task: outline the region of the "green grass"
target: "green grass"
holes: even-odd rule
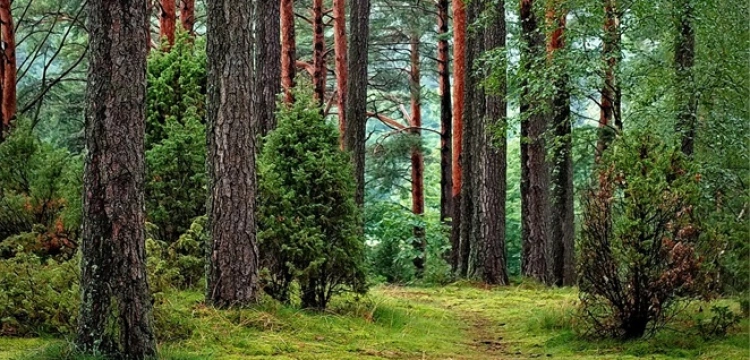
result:
[[[698,310],[698,305],[692,307],[680,318],[669,324],[669,328],[648,339],[624,343],[616,341],[594,341],[578,337],[573,330],[576,325],[575,309],[577,301],[575,289],[549,289],[527,284],[487,289],[464,283],[443,287],[378,287],[364,299],[345,299],[334,302],[329,312],[322,313],[308,312],[266,301],[251,309],[219,311],[202,305],[202,293],[182,292],[168,295],[155,315],[159,330],[161,358],[174,360],[223,359],[527,359],[543,357],[557,359],[746,359],[750,357],[750,335],[747,318],[729,336],[709,341],[699,337],[691,325],[692,313]],[[0,359],[51,359],[94,360],[71,355],[68,343],[61,339],[34,339],[0,338]],[[724,304],[737,308],[736,301],[722,300]]]

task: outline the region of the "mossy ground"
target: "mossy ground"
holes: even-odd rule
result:
[[[219,311],[203,306],[200,292],[178,292],[166,297],[156,316],[161,338],[160,357],[173,360],[218,359],[523,359],[544,358],[567,359],[750,359],[750,334],[747,318],[728,336],[714,340],[704,340],[691,325],[694,313],[708,304],[694,304],[683,316],[669,324],[668,328],[648,339],[624,343],[615,341],[596,341],[578,337],[574,332],[577,294],[574,289],[547,289],[534,285],[524,284],[488,289],[464,283],[443,287],[377,287],[367,298],[339,300],[325,313],[308,312],[267,301],[252,309]],[[70,346],[65,340],[40,338],[32,339],[0,338],[0,359],[83,359],[68,354]],[[737,310],[737,304],[729,299],[721,301]]]

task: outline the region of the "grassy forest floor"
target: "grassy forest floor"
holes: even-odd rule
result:
[[[174,360],[211,359],[525,359],[543,358],[564,359],[750,359],[750,324],[746,318],[728,336],[713,340],[704,340],[693,326],[699,309],[708,309],[710,304],[694,304],[679,318],[672,321],[667,328],[649,339],[629,342],[597,341],[578,338],[572,330],[577,295],[574,289],[547,289],[525,284],[491,289],[484,289],[465,284],[442,287],[376,287],[365,299],[334,302],[327,313],[314,313],[266,302],[253,309],[219,311],[203,306],[201,293],[186,291],[168,295],[155,315],[159,330],[161,358]],[[64,355],[69,347],[65,340],[51,338],[0,338],[0,359],[74,359]],[[731,299],[719,301],[739,312],[738,304]]]

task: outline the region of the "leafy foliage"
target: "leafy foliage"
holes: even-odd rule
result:
[[[321,109],[314,105],[307,91],[298,93],[296,102],[290,106],[283,106],[278,115],[279,125],[265,140],[258,164],[259,173],[258,234],[263,265],[266,269],[265,286],[268,293],[279,300],[288,301],[290,284],[295,280],[299,283],[303,307],[324,309],[332,296],[346,289],[360,293],[365,292],[364,243],[358,229],[361,215],[353,200],[354,189],[353,172],[348,154],[340,150],[336,130],[321,117]]]

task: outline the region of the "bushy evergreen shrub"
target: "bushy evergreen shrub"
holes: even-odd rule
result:
[[[595,334],[623,338],[637,338],[649,333],[661,326],[677,300],[699,296],[704,288],[701,283],[701,257],[699,253],[701,228],[695,212],[695,207],[699,194],[700,177],[694,166],[677,148],[666,144],[651,134],[634,130],[615,142],[604,157],[596,173],[598,177],[583,198],[584,209],[579,244],[579,284],[583,315]]]
[[[264,273],[266,291],[275,298],[285,301],[289,300],[289,289],[293,280],[299,283],[302,307],[324,309],[333,295],[347,290],[361,293],[365,291],[365,263],[363,235],[358,230],[361,223],[360,213],[354,202],[354,177],[349,155],[339,149],[338,132],[322,116],[321,109],[312,103],[309,91],[297,93],[295,103],[289,106],[283,105],[278,115],[278,128],[270,133],[265,140],[259,160],[258,235]]]

